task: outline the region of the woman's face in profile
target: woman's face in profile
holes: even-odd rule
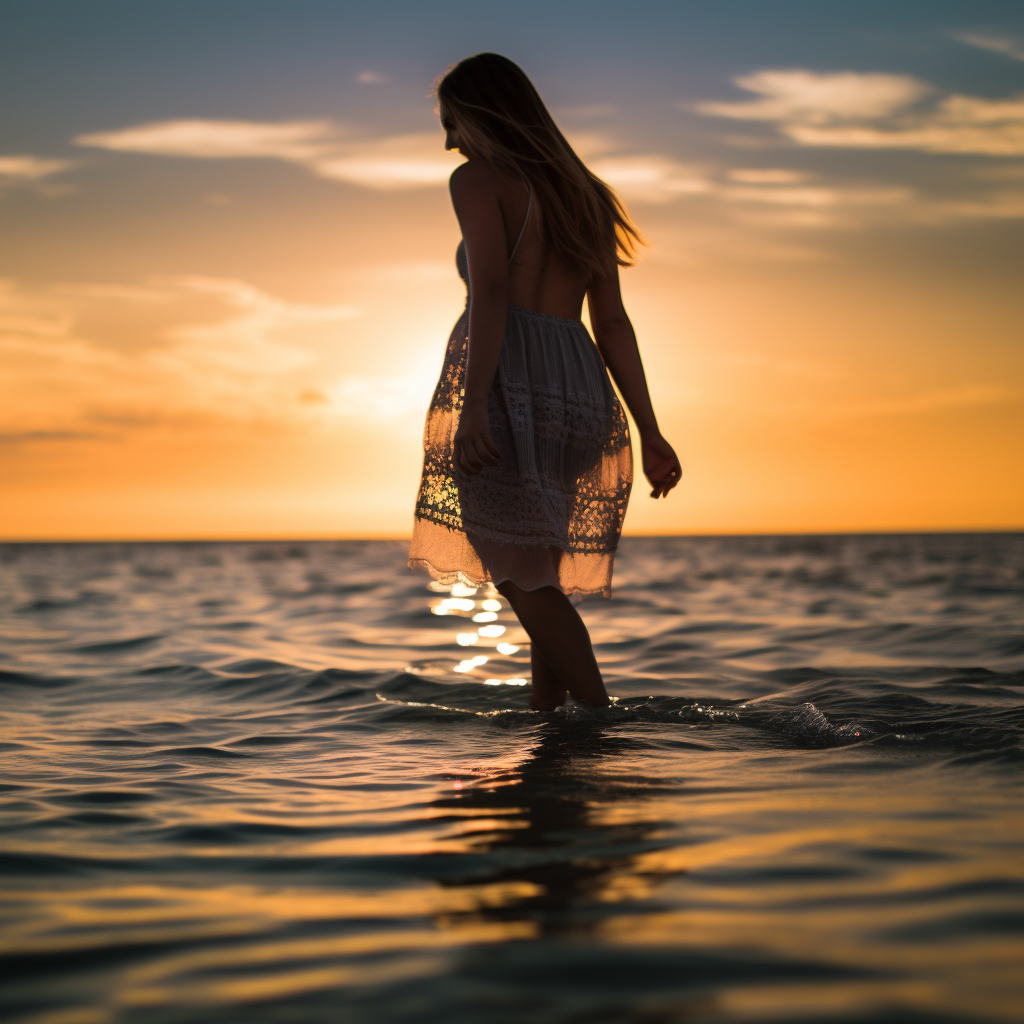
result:
[[[441,125],[445,132],[445,151],[456,150],[465,156],[468,156],[461,147],[458,130],[448,111],[443,102],[439,102],[439,114]]]

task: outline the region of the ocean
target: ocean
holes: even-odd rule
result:
[[[736,1022],[975,1022],[1024,1020],[1024,534],[626,538],[617,558],[614,599],[582,602],[614,706],[539,714],[528,709],[528,644],[505,603],[487,590],[440,589],[405,568],[405,545],[395,542],[17,544],[0,545],[0,875],[3,960],[0,1017],[25,1024],[262,1024],[266,1022],[573,1024]]]

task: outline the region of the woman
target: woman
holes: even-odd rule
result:
[[[409,562],[447,583],[492,581],[513,609],[531,639],[533,708],[554,711],[569,695],[594,707],[609,704],[587,630],[567,595],[601,592],[609,597],[613,561],[633,476],[627,421],[607,375],[609,369],[640,431],[643,467],[655,498],[666,495],[682,476],[678,458],[658,430],[633,329],[621,302],[617,267],[631,265],[641,237],[612,190],[587,170],[555,125],[538,93],[517,64],[486,52],[459,62],[443,77],[437,90],[446,150],[456,149],[468,160],[451,175],[451,197],[464,238],[456,253],[457,268],[467,287],[467,309],[453,330],[426,423],[424,464]],[[580,321],[584,296],[588,302],[594,341]]]

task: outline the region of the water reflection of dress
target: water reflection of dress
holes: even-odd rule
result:
[[[467,306],[449,338],[442,372],[428,412],[424,438],[424,467],[416,507],[409,566],[425,568],[443,583],[511,582],[528,591],[552,584],[567,593],[601,593],[609,597],[613,561],[631,485],[632,464],[627,423],[596,346],[582,323],[510,305],[498,368],[488,399],[489,430],[502,455],[500,463],[470,478],[455,467],[453,444],[462,405],[468,334],[468,266],[463,242],[455,253],[458,272],[467,286]],[[533,192],[523,228],[509,261],[510,265],[529,223]]]

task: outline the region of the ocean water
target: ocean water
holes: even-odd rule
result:
[[[628,539],[621,545],[614,600],[583,603],[615,706],[540,714],[528,710],[528,646],[508,608],[487,592],[442,594],[404,567],[404,545],[384,542],[23,545],[0,546],[0,792],[1,1018],[36,1024],[335,1021],[357,1024],[430,1021],[562,1024],[793,1021],[1018,1021],[1024,1017],[1024,535],[984,535]]]

